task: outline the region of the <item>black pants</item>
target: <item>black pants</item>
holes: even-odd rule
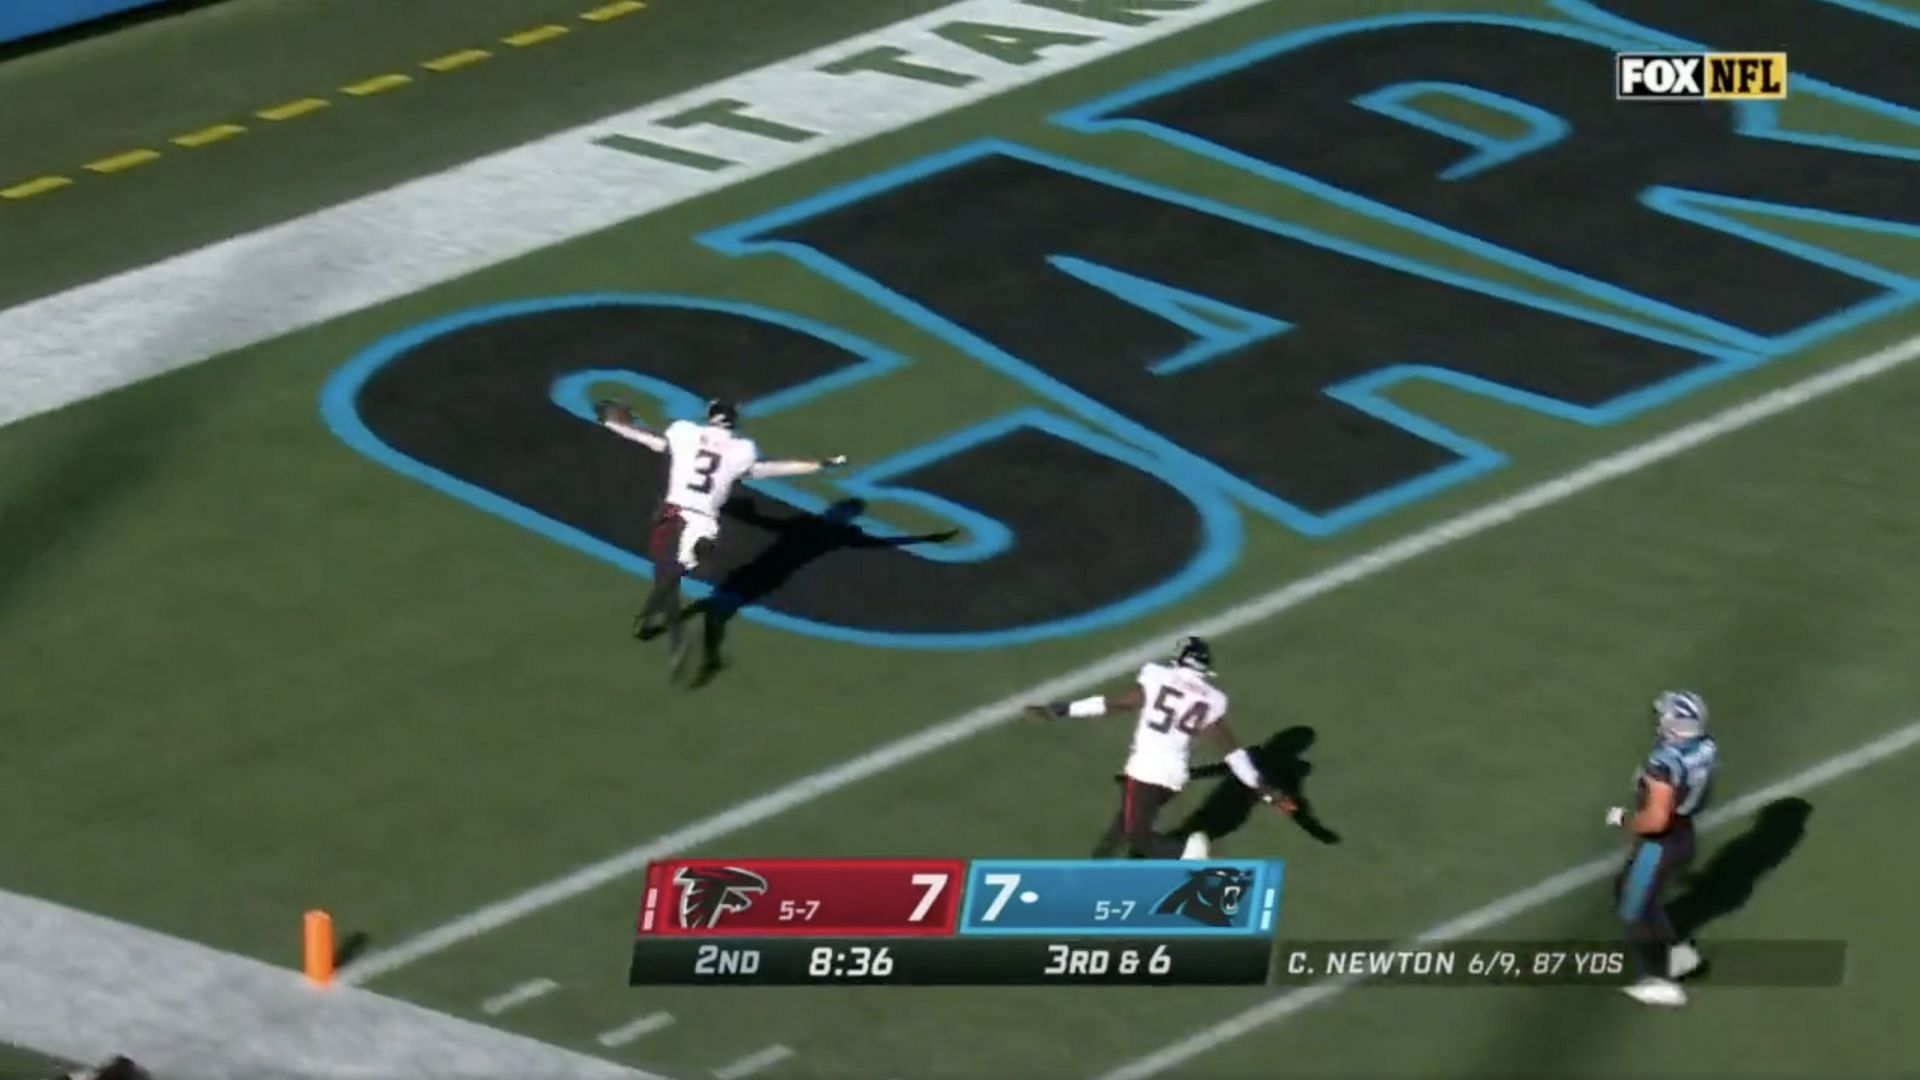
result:
[[[1094,853],[1095,858],[1108,856],[1123,842],[1133,858],[1179,858],[1183,849],[1183,840],[1157,833],[1154,827],[1160,811],[1178,793],[1171,789],[1139,781],[1123,775],[1118,778],[1122,804]]]
[[[1667,954],[1678,939],[1661,899],[1662,892],[1693,861],[1695,846],[1694,830],[1690,820],[1682,817],[1664,836],[1639,838],[1615,883],[1617,913],[1625,925],[1625,936],[1636,963],[1635,975],[1665,977],[1667,970]]]

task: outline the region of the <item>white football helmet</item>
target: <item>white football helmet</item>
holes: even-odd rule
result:
[[[1663,691],[1653,702],[1657,731],[1662,741],[1678,741],[1697,738],[1707,733],[1708,709],[1702,697],[1693,691]]]

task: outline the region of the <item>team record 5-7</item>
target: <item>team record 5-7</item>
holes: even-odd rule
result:
[[[1274,861],[744,860],[675,860],[650,866],[630,966],[630,984],[833,984],[971,985],[1120,984],[1261,984],[1269,981],[1283,865]]]

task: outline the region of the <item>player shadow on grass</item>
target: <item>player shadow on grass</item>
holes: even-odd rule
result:
[[[1698,871],[1687,878],[1683,892],[1667,906],[1667,913],[1681,939],[1689,938],[1709,923],[1740,909],[1751,899],[1761,879],[1779,867],[1803,841],[1813,806],[1801,798],[1785,798],[1766,804],[1746,831],[1719,847]]]
[[[1298,806],[1292,820],[1316,840],[1324,844],[1340,843],[1340,836],[1318,819],[1302,788],[1313,766],[1301,757],[1317,738],[1315,729],[1304,725],[1285,728],[1247,751],[1263,777],[1273,787],[1293,798]],[[1194,768],[1192,778],[1224,777],[1172,834],[1178,836],[1201,830],[1215,840],[1237,831],[1249,821],[1257,801],[1255,794],[1236,779],[1223,762]]]
[[[687,621],[698,615],[703,620],[703,652],[701,666],[692,686],[705,686],[725,667],[723,646],[729,624],[742,608],[759,602],[786,584],[801,569],[820,558],[839,550],[908,546],[926,543],[941,543],[958,535],[958,530],[899,537],[876,537],[862,530],[856,522],[868,506],[863,499],[841,500],[819,515],[798,511],[783,515],[765,514],[749,498],[732,500],[725,509],[726,516],[771,531],[777,538],[751,559],[723,576],[707,597],[688,606],[681,617]]]

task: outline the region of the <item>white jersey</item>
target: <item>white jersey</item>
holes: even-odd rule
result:
[[[670,462],[666,502],[682,509],[712,518],[717,516],[729,497],[734,484],[749,472],[759,459],[755,443],[726,428],[679,420],[669,424],[664,433]]]
[[[1137,677],[1144,699],[1124,772],[1131,779],[1178,791],[1188,781],[1192,741],[1196,734],[1221,720],[1228,711],[1228,696],[1202,673],[1173,664],[1149,663],[1142,668]]]

